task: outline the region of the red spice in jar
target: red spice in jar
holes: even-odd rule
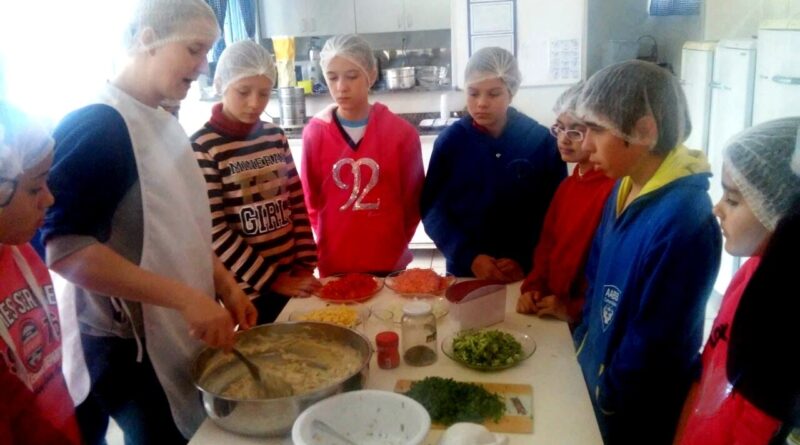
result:
[[[392,369],[398,367],[400,362],[400,357],[398,349],[399,342],[399,338],[398,334],[392,331],[385,331],[377,334],[375,339],[377,350],[377,362],[379,367],[383,369]]]

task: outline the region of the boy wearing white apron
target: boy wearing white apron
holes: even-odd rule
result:
[[[255,321],[255,309],[211,250],[210,217],[203,179],[195,164],[187,135],[173,116],[157,106],[165,99],[184,99],[192,81],[207,68],[206,54],[218,36],[217,22],[210,7],[202,0],[141,0],[128,30],[130,61],[104,89],[95,103],[67,115],[55,132],[56,146],[51,182],[58,204],[49,211],[43,232],[50,267],[71,282],[58,300],[64,320],[65,372],[73,398],[79,404],[78,419],[87,442],[101,441],[104,431],[104,416],[112,415],[126,433],[126,443],[182,443],[194,433],[205,416],[189,375],[190,361],[203,342],[214,347],[229,347],[233,343],[234,323],[246,328]],[[69,329],[69,321],[77,315],[78,328]],[[225,309],[214,300],[215,293],[221,297]]]

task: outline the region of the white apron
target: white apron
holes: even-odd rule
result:
[[[151,108],[139,102],[109,83],[101,94],[98,102],[112,106],[121,114],[128,128],[136,161],[142,195],[144,234],[141,260],[139,266],[146,270],[183,282],[214,299],[213,264],[211,240],[211,218],[205,181],[194,157],[188,136],[175,118],[164,110]],[[186,438],[190,438],[206,417],[196,390],[191,381],[190,370],[191,360],[202,346],[200,342],[190,337],[188,326],[178,311],[144,303],[142,307],[144,324],[146,349],[155,371],[169,401],[173,417],[178,428]],[[64,366],[71,394],[76,403],[82,402],[88,394],[88,374],[80,345],[80,339],[78,335],[67,346],[65,337],[65,354],[72,357]],[[71,318],[77,333],[73,298],[71,305]],[[64,294],[66,301],[71,293],[68,289]],[[68,302],[59,300],[59,306]]]

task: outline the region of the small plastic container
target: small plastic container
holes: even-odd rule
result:
[[[506,309],[506,285],[492,280],[471,280],[455,284],[447,289],[446,296],[450,304],[450,314],[457,322],[461,330],[481,328],[504,321]]]
[[[399,338],[398,334],[392,331],[384,331],[377,334],[375,338],[377,353],[377,362],[379,367],[383,369],[392,369],[398,367],[400,362],[400,357],[398,348],[399,344]]]
[[[437,361],[437,341],[436,318],[432,311],[432,305],[426,302],[416,301],[404,305],[401,324],[403,343],[403,358],[406,364],[413,366],[427,366]]]

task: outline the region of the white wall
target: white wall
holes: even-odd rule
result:
[[[570,11],[554,8],[553,4],[544,0],[517,0],[517,35],[519,39],[535,36],[540,39],[555,38],[580,38],[585,58],[585,0],[569,0],[572,7]],[[552,112],[552,107],[559,96],[570,85],[544,85],[521,87],[512,102],[512,106],[548,127],[553,122],[555,117]],[[451,0],[451,42],[453,78],[456,85],[463,88],[463,72],[469,57],[468,50],[468,0]],[[556,13],[569,18],[573,30],[565,31],[551,30],[542,35],[529,28],[531,20],[527,13],[538,8],[557,11]],[[451,104],[456,103],[462,107],[465,102],[465,93],[463,91],[450,93]],[[517,45],[518,49],[526,43],[518,40]],[[585,64],[581,72],[585,72]],[[530,44],[537,44],[531,40]]]
[[[652,17],[647,14],[648,0],[588,0],[587,19],[587,74],[591,75],[604,66],[604,59],[610,48],[610,40],[636,41],[641,35],[652,35],[658,43],[659,60],[671,63],[675,72],[680,73],[681,47],[686,40],[703,40],[703,16],[680,16]],[[717,0],[721,2],[727,2],[730,0]]]
[[[763,20],[793,18],[800,19],[800,0],[706,0],[705,29],[705,39],[710,40],[717,40],[725,38],[747,38],[757,35],[759,23]]]

